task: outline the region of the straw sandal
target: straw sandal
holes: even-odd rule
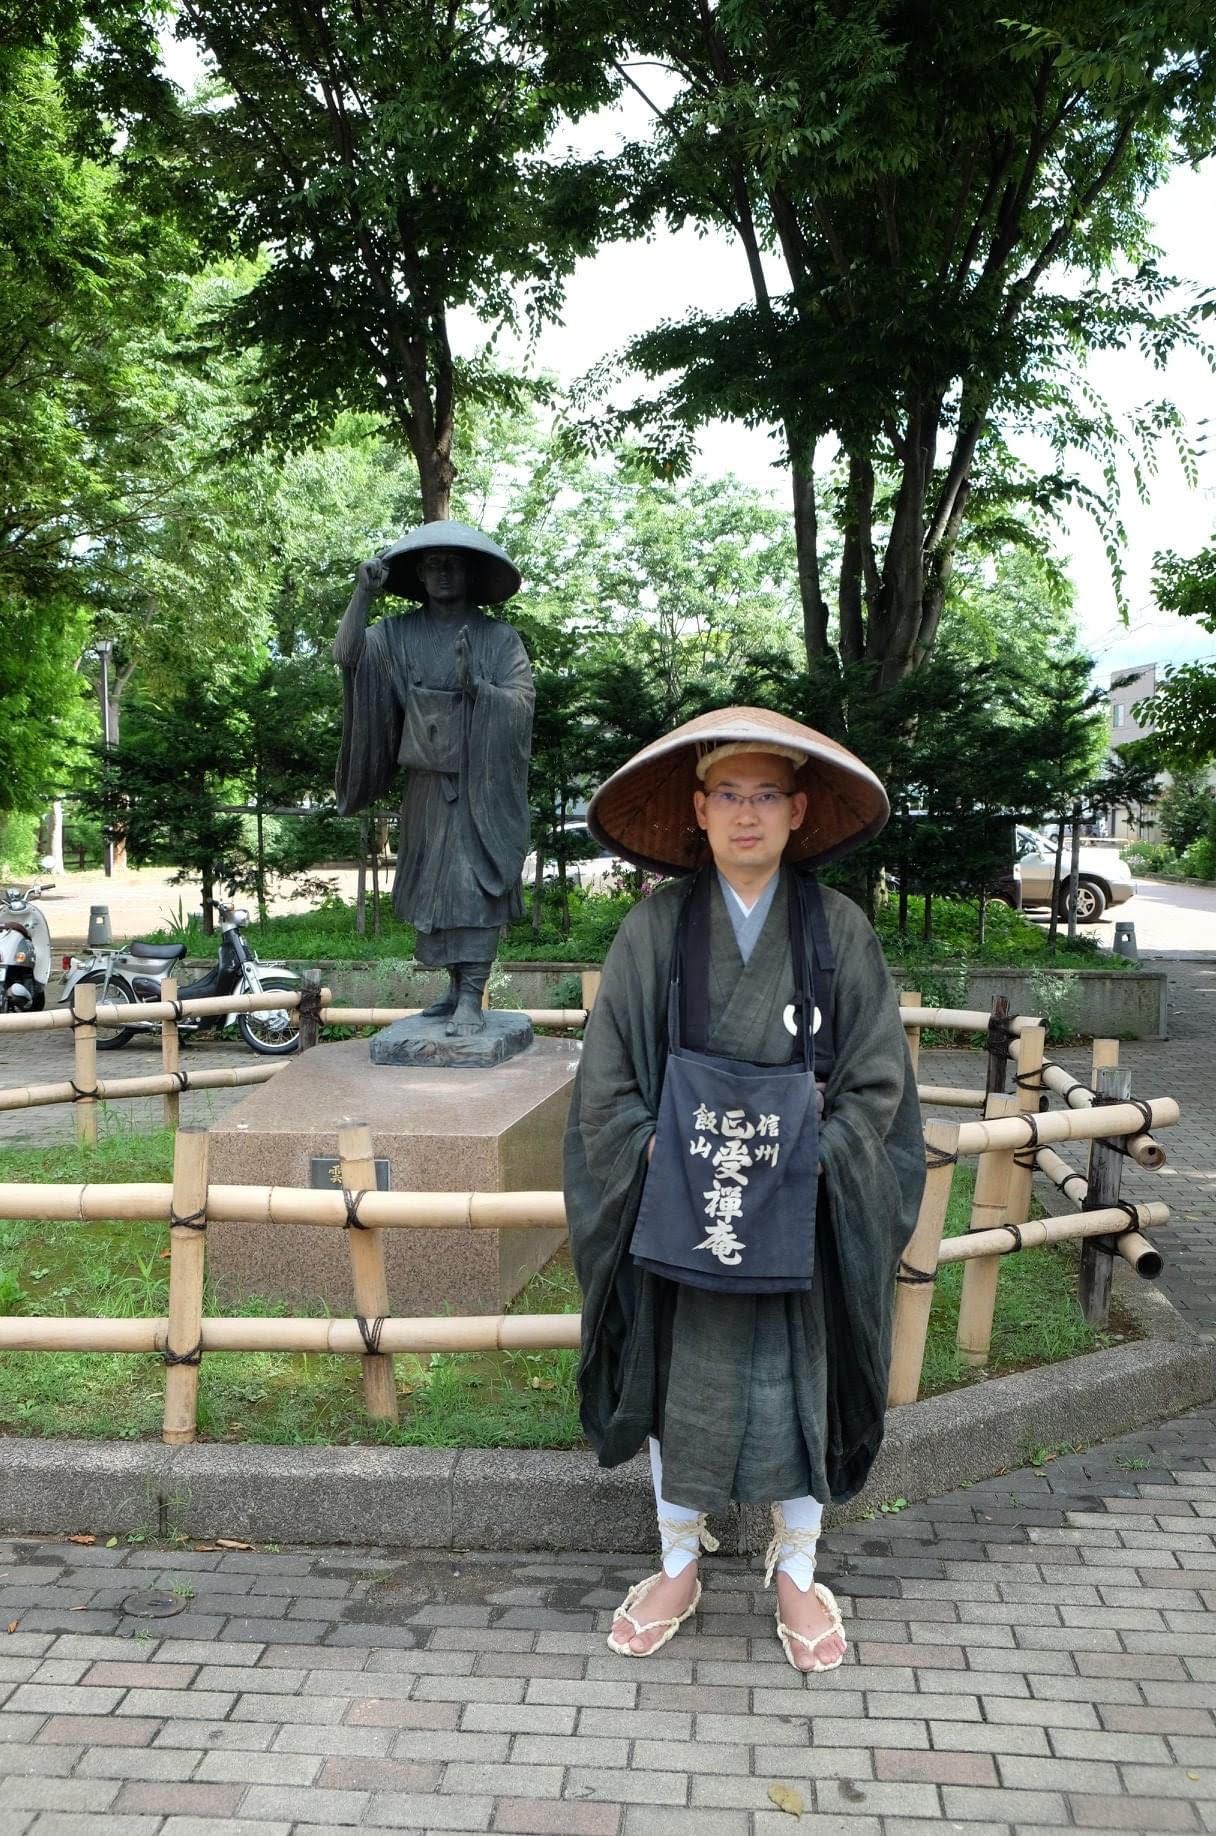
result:
[[[645,1651],[635,1652],[629,1643],[617,1643],[610,1630],[606,1641],[610,1650],[619,1655],[632,1658],[646,1658],[654,1655],[671,1639],[682,1624],[695,1613],[702,1594],[701,1582],[698,1575],[692,1600],[682,1614],[666,1619],[643,1622],[634,1616],[632,1609],[640,1605],[653,1588],[666,1574],[661,1570],[630,1588],[624,1600],[614,1613],[614,1622],[624,1617],[633,1629],[631,1636],[640,1636],[660,1626],[664,1628],[661,1637]],[[702,1548],[711,1553],[719,1548],[719,1542],[707,1531],[705,1513],[692,1521],[658,1518],[665,1553],[676,1548],[681,1548],[698,1558]]]
[[[830,1625],[817,1635],[807,1636],[786,1625],[781,1619],[779,1604],[777,1610],[777,1634],[788,1662],[800,1675],[833,1670],[843,1662],[844,1650],[831,1661],[825,1662],[815,1655],[816,1647],[831,1636],[838,1635],[847,1650],[840,1610],[833,1594],[826,1585],[815,1582],[812,1587],[816,1597],[829,1615]],[[770,1507],[775,1531],[766,1552],[765,1587],[770,1585],[778,1563],[789,1554],[804,1554],[813,1560],[820,1531],[787,1526],[780,1506],[775,1503]],[[811,1655],[813,1662],[805,1669],[795,1661],[790,1641],[804,1647]]]

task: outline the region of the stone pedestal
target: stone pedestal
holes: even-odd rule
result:
[[[416,1191],[561,1189],[561,1148],[578,1050],[562,1040],[542,1039],[514,1059],[486,1070],[369,1065],[366,1040],[323,1045],[299,1057],[222,1117],[210,1131],[209,1179],[216,1184],[309,1185],[312,1158],[337,1155],[337,1128],[348,1121],[368,1123],[376,1157],[387,1160],[391,1189]],[[387,1229],[383,1232],[391,1311],[396,1316],[500,1312],[563,1242],[564,1232],[540,1228],[502,1230]],[[353,1312],[347,1233],[325,1226],[213,1223],[208,1230],[208,1271],[226,1302],[254,1294],[280,1298],[295,1306],[320,1298],[337,1313]]]

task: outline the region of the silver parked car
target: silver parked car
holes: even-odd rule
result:
[[[1116,848],[1087,846],[1082,842],[1080,853],[1077,910],[1078,923],[1095,923],[1109,906],[1121,904],[1134,896],[1136,887],[1130,871]],[[1020,825],[1015,829],[1024,907],[1050,906],[1051,902],[1056,843],[1049,837]],[[1068,885],[1071,857],[1071,840],[1066,834],[1061,867],[1060,912],[1067,917]]]

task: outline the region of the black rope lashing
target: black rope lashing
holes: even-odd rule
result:
[[[184,1011],[182,1001],[174,999],[165,1003],[172,1009],[172,1024],[177,1024],[181,1022]]]
[[[67,1004],[71,1020],[71,1028],[74,1032],[79,1026],[91,1026],[96,1027],[96,1019],[84,1019],[79,1016],[76,1006],[76,994],[79,987],[85,985],[78,983],[73,988],[68,998]]]
[[[97,1084],[90,1090],[83,1089],[70,1079],[70,1087],[73,1093],[72,1102],[87,1100],[97,1100],[101,1094]]]
[[[161,1355],[163,1363],[168,1367],[177,1366],[195,1367],[201,1365],[203,1353],[203,1342],[201,1336],[193,1351],[185,1353],[177,1353],[167,1348]]]
[[[177,1083],[178,1091],[183,1092],[190,1087],[190,1083],[189,1074],[183,1070],[173,1070],[166,1074],[174,1079]]]
[[[1116,1200],[1104,1209],[1123,1211],[1129,1222],[1111,1234],[1118,1236],[1141,1230],[1141,1221],[1137,1206],[1127,1201]]]
[[[181,1215],[171,1208],[169,1219],[169,1228],[182,1228],[201,1232],[205,1232],[207,1228],[207,1221],[206,1204],[191,1214]]]
[[[357,1313],[355,1319],[368,1355],[374,1356],[380,1354],[380,1339],[386,1320],[385,1315],[369,1320]]]
[[[1131,1097],[1120,1097],[1102,1093],[1094,1093],[1094,1105],[1128,1104],[1139,1112],[1143,1123],[1143,1132],[1150,1133],[1153,1125],[1153,1118],[1150,1104],[1144,1100]],[[1119,1152],[1126,1155],[1129,1151],[1127,1144],[1129,1137],[1103,1138]]]
[[[1023,1121],[1029,1132],[1029,1138],[1027,1146],[1030,1150],[1037,1152],[1038,1148],[1043,1145],[1040,1141],[1037,1116],[1032,1113],[1022,1112],[1016,1119]]]
[[[929,1171],[958,1163],[958,1153],[949,1153],[933,1144],[925,1143],[926,1166]]]
[[[1035,1171],[1037,1164],[1037,1149],[1033,1147],[1016,1151],[1013,1156],[1013,1164],[1025,1170]]]
[[[901,1259],[895,1281],[900,1284],[915,1285],[933,1284],[936,1280],[936,1270],[929,1272],[916,1269]]]
[[[342,1192],[346,1213],[343,1229],[367,1230],[372,1227],[361,1221],[358,1214],[360,1204],[365,1194],[363,1190],[355,1192],[343,1186]]]
[[[1021,1229],[1019,1225],[1006,1223],[1000,1227],[1011,1235],[1014,1240],[1014,1251],[1021,1251],[1024,1247]]]

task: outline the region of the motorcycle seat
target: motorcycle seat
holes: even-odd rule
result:
[[[138,941],[130,944],[127,949],[127,955],[138,959],[163,961],[183,958],[186,953],[186,946],[180,943],[170,944],[155,944],[143,941]]]

